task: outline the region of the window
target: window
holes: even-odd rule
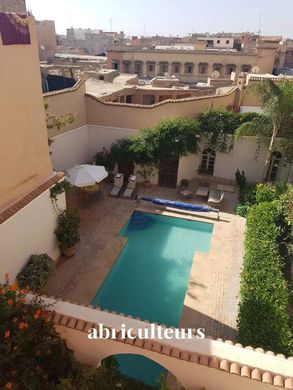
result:
[[[268,173],[268,180],[271,181],[277,181],[278,171],[281,164],[282,156],[280,152],[274,151],[276,152],[273,152]]]
[[[147,71],[150,72],[154,72],[154,64],[148,64],[147,67]]]
[[[160,63],[160,74],[163,74],[168,72],[169,64],[167,63]]]
[[[250,66],[252,65],[242,65],[241,70],[241,72],[249,73],[250,72],[252,67]]]
[[[135,62],[134,65],[134,73],[140,75],[142,72],[142,63],[140,62]]]
[[[213,63],[213,71],[216,71],[220,73],[221,75],[222,67],[223,65],[219,63],[215,63],[214,65]]]
[[[126,98],[126,103],[132,103],[132,95],[127,95]]]
[[[199,173],[205,173],[203,174],[213,175],[214,171],[215,161],[216,154],[215,154],[214,150],[210,149],[205,149],[202,154],[202,160],[201,165],[199,169]]]
[[[179,73],[179,65],[174,65],[174,69],[173,67],[174,70],[174,73]]]
[[[220,40],[217,40],[217,44],[220,44]]]
[[[117,61],[113,60],[112,63],[112,69],[119,70],[119,61]]]
[[[125,62],[124,65],[124,72],[126,73],[130,73],[131,66],[130,62]]]
[[[229,44],[231,42],[228,40],[226,40],[226,44]]]
[[[192,74],[193,72],[193,64],[185,64],[185,73],[188,74]]]
[[[104,80],[104,76],[101,76],[100,74],[99,79],[100,80]]]
[[[208,70],[208,64],[206,63],[200,63],[198,69],[198,73],[202,75],[206,75]]]
[[[226,67],[226,73],[227,75],[231,75],[231,73],[236,71],[236,65],[234,64],[228,64]]]

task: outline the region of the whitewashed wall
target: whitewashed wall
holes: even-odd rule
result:
[[[231,180],[235,180],[235,173],[237,169],[244,171],[246,177],[249,182],[258,182],[262,180],[267,152],[267,148],[264,144],[256,155],[257,147],[257,141],[256,137],[242,137],[239,141],[235,141],[234,146],[230,153],[216,153],[214,176]],[[197,177],[197,170],[201,163],[202,156],[200,152],[199,154],[181,158],[179,163],[178,176],[178,185],[182,178],[190,179]],[[293,181],[293,166],[286,165],[279,168],[277,179],[287,181]]]
[[[119,138],[130,136],[136,134],[138,130],[132,129],[121,128],[92,125],[87,125],[54,137],[51,147],[52,152],[51,156],[54,168],[57,170],[66,170],[76,165],[91,162],[95,153],[105,147],[109,149],[112,143]],[[230,153],[216,153],[214,176],[232,180],[235,180],[235,173],[237,169],[244,170],[248,181],[253,182],[257,182],[262,180],[263,172],[266,156],[267,146],[263,145],[256,157],[257,143],[256,137],[243,137],[239,141],[235,141],[233,149]],[[200,154],[187,156],[180,159],[179,163],[177,184],[183,179],[194,179],[197,175],[197,171],[201,163],[201,152]],[[283,166],[279,170],[278,179],[293,181],[293,167]],[[155,185],[157,182],[157,171],[156,174],[151,180]]]
[[[109,127],[93,125],[88,125],[88,134],[89,148],[89,152],[92,156],[104,147],[108,149],[110,148],[112,143],[118,139],[136,134],[139,131],[135,129],[120,128],[114,127]]]
[[[76,165],[85,163],[92,160],[92,156],[89,151],[89,147],[88,126],[86,125],[81,127],[64,133],[60,135],[56,136],[52,138],[53,142],[50,147],[52,163],[55,170],[66,170],[71,168]]]
[[[50,148],[52,163],[55,170],[67,170],[78,164],[83,164],[92,161],[94,155],[104,147],[108,149],[115,140],[135,134],[138,130],[90,125],[86,125],[79,128],[67,132],[52,138],[53,142]]]
[[[4,275],[7,271],[10,276],[10,281],[14,281],[17,274],[27,262],[31,254],[35,254],[46,253],[55,260],[59,255],[58,243],[55,236],[54,231],[57,225],[57,215],[54,209],[50,196],[50,190],[47,190],[2,224],[0,226],[0,246],[1,250],[0,259],[0,280],[3,280]],[[58,197],[58,207],[62,209],[66,207],[65,195],[63,194]]]

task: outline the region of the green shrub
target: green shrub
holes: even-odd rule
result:
[[[61,378],[67,377],[72,374],[74,364],[72,351],[68,349],[65,343],[55,329],[52,319],[40,299],[35,299],[28,304],[25,304],[25,298],[26,290],[19,290],[17,284],[9,285],[8,276],[6,274],[6,282],[0,285],[0,389],[18,389],[43,390],[55,389]]]
[[[249,210],[250,206],[249,204],[237,204],[235,209],[235,213],[240,216],[246,218]]]
[[[258,183],[256,187],[256,203],[268,202],[272,202],[275,199],[276,195],[276,191],[274,186],[270,183]]]
[[[59,242],[60,249],[70,248],[77,244],[80,240],[79,230],[78,232],[80,220],[78,214],[73,210],[67,209],[58,215],[58,225],[55,231],[56,236]]]
[[[189,185],[189,180],[187,179],[182,179],[180,183],[180,186],[183,187],[188,187]]]
[[[239,199],[240,203],[249,204],[247,205],[252,205],[256,203],[256,186],[253,184],[246,184],[245,186],[239,194]]]
[[[107,171],[110,172],[114,170],[115,166],[115,161],[113,156],[112,153],[105,148],[103,147],[101,151],[96,153],[96,154],[94,157],[95,164],[100,166],[104,166]]]
[[[289,293],[286,280],[283,272],[284,266],[284,260],[281,256],[278,241],[282,234],[282,228],[280,224],[281,216],[277,202],[263,203],[250,207],[247,222],[247,227],[245,239],[245,252],[243,269],[241,275],[241,283],[238,325],[238,338],[241,343],[255,347],[259,347],[288,355],[293,354],[293,336],[289,324],[288,306],[289,302]]]
[[[38,292],[44,288],[49,277],[51,276],[55,269],[55,264],[52,258],[51,258],[46,254],[35,254],[31,255],[27,263],[17,276],[17,280],[19,284],[20,288],[24,289],[27,286],[29,286],[30,290],[35,293]]]

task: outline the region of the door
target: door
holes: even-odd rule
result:
[[[177,177],[178,173],[179,157],[177,156],[175,157],[170,157],[165,159],[161,159],[159,165],[159,186],[172,188],[176,188],[177,186]]]
[[[279,169],[281,164],[282,156],[280,152],[274,151],[276,152],[273,152],[268,173],[268,181],[276,181],[278,177]]]

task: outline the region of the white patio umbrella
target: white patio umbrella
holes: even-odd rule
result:
[[[77,187],[83,187],[95,185],[95,184],[100,182],[108,176],[108,172],[106,171],[104,166],[100,166],[90,165],[85,164],[83,165],[78,165],[72,168],[67,171],[67,177],[69,182],[73,185]]]

